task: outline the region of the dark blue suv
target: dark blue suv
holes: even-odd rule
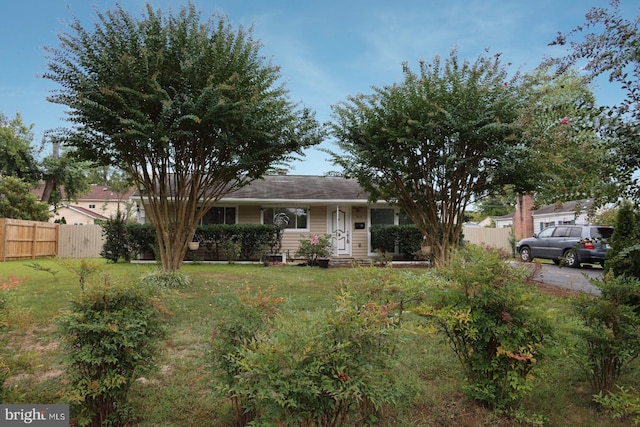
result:
[[[613,233],[613,227],[609,226],[589,225],[558,225],[546,228],[532,237],[521,240],[516,247],[522,261],[529,262],[536,258],[550,259],[558,266],[563,258],[569,267],[579,267],[582,263],[605,265],[606,253],[609,248],[607,241]]]

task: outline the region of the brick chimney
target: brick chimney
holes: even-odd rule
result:
[[[533,217],[534,197],[532,193],[525,194],[518,194],[516,197],[516,208],[513,220],[515,238],[518,240],[524,238],[533,236],[534,230]]]

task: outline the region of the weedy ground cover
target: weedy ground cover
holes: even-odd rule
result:
[[[212,264],[188,264],[181,269],[192,280],[186,286],[164,288],[160,296],[171,316],[157,361],[159,368],[134,381],[129,396],[139,426],[233,426],[235,420],[230,400],[212,393],[215,387],[208,357],[217,323],[221,318],[232,317],[233,302],[242,292],[268,293],[275,298],[283,298],[283,310],[308,314],[318,310],[332,310],[342,286],[356,275],[373,281],[383,269],[317,268],[312,267]],[[371,423],[378,426],[508,426],[531,425],[563,426],[570,425],[611,427],[633,425],[631,420],[616,421],[593,406],[588,381],[571,362],[566,344],[575,339],[576,320],[572,314],[565,292],[541,287],[534,290],[544,296],[546,308],[554,313],[556,333],[546,352],[545,369],[533,386],[531,393],[517,410],[507,414],[489,409],[470,400],[462,392],[465,379],[460,363],[445,341],[425,319],[408,312],[403,315],[400,343],[395,350],[397,365],[393,368],[401,391],[401,398],[382,407]],[[6,365],[3,403],[62,403],[65,380],[60,341],[55,320],[69,309],[71,300],[81,293],[81,278],[87,287],[108,283],[128,282],[158,270],[155,264],[112,264],[96,259],[82,266],[79,261],[38,260],[0,263],[0,278],[16,277],[21,279],[18,285],[9,290],[6,305],[11,311],[10,321],[2,327],[0,353]],[[631,387],[640,381],[640,369],[636,361],[624,378]],[[418,276],[433,274],[431,270],[414,268],[399,271]]]

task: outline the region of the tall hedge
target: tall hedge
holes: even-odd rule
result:
[[[240,243],[240,260],[258,260],[264,252],[268,252],[277,245],[278,233],[275,225],[248,224],[236,224],[232,225],[220,224],[212,224],[198,227],[193,238],[201,243],[201,247],[205,250],[207,259],[217,260],[225,258],[225,247],[229,242]],[[157,242],[154,228],[149,224],[126,223],[119,217],[106,222],[103,228],[103,233],[107,239],[101,255],[115,263],[121,258],[128,260],[139,255],[146,256],[150,254],[155,255]]]
[[[376,243],[376,247],[372,248],[375,250],[379,249],[388,252],[394,253],[397,244],[399,253],[408,258],[412,258],[421,248],[423,237],[421,233],[415,225],[377,225],[371,227],[372,240]]]
[[[235,224],[231,225],[223,224],[211,224],[198,227],[194,237],[199,242],[204,245],[211,259],[224,259],[225,254],[224,247],[227,242],[240,243],[240,259],[245,260],[258,260],[262,254],[271,250],[276,244],[278,236],[277,227],[273,225],[249,224]]]

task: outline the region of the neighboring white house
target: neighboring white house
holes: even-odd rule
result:
[[[492,218],[496,228],[503,228],[510,227],[513,225],[513,221],[514,213],[510,213],[510,214],[498,217],[494,217]]]
[[[590,211],[593,205],[593,199],[584,199],[582,200],[571,201],[544,206],[538,209],[533,212],[533,218],[534,232],[538,232],[549,226],[565,224],[589,224],[589,217]]]
[[[531,211],[531,215],[533,219],[534,231],[536,233],[547,227],[562,224],[589,224],[589,212],[593,205],[592,199],[579,200],[553,204],[544,206],[536,210]],[[496,228],[501,228],[513,226],[513,221],[514,213],[499,217],[492,218],[495,223]]]

